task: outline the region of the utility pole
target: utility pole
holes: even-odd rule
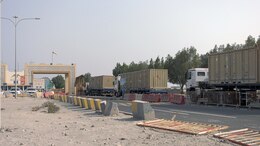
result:
[[[53,65],[53,62],[54,54],[57,55],[57,53],[53,51],[52,52],[52,60],[51,64]]]
[[[9,18],[1,17],[1,19],[4,19],[9,21],[14,25],[15,33],[15,98],[17,98],[17,66],[16,68],[17,64],[17,47],[16,38],[17,38],[16,34],[17,26],[21,21],[26,20],[40,20],[40,18],[23,18],[18,20],[18,16],[14,16],[13,19],[14,17],[14,22],[13,20]]]

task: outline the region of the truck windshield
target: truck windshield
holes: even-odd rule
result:
[[[205,76],[205,72],[197,72],[197,76]]]

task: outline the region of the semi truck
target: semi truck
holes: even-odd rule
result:
[[[86,91],[86,95],[95,96],[118,96],[118,97],[123,95],[126,93],[136,93],[140,94],[151,93],[167,93],[165,89],[167,88],[168,76],[168,70],[166,69],[147,69],[143,70],[124,73],[120,74],[116,77],[108,75],[101,76],[91,77],[89,84]]]
[[[115,94],[114,85],[113,87],[113,82],[115,79],[115,77],[111,75],[101,75],[103,76],[99,76],[91,77],[89,84],[86,91],[86,95],[95,96],[114,96]]]
[[[193,88],[197,88],[199,86],[199,82],[206,83],[212,87],[219,88],[223,90],[245,89],[250,90],[256,90],[260,89],[260,48],[256,46],[250,48],[242,49],[226,52],[211,54],[209,55],[208,64],[208,68],[201,68],[189,69],[187,75],[187,82],[186,84],[189,89]],[[208,75],[206,74],[208,69]]]
[[[202,69],[201,68],[189,69],[187,73],[187,81],[186,85],[187,87],[187,91],[201,90],[200,95],[206,96],[210,92],[215,93],[210,96],[214,96],[221,93],[221,99],[223,92],[228,93],[227,95],[231,95],[230,93],[234,93],[234,98],[236,98],[239,103],[245,105],[249,104],[248,100],[249,92],[251,97],[255,96],[256,91],[260,89],[260,50],[259,46],[255,46],[248,48],[242,49],[225,52],[212,54],[209,55],[208,64],[208,68]],[[207,74],[207,69],[208,71],[208,77]]]
[[[186,90],[191,91],[195,91],[196,88],[199,88],[199,85],[202,83],[208,83],[208,68],[192,68],[194,69],[189,69],[186,75],[187,76],[186,89]]]
[[[147,69],[143,70],[131,72],[119,74],[116,78],[114,82],[114,89],[118,95],[116,96],[120,96],[125,93],[136,93],[140,94],[151,93],[166,93],[165,90],[167,88],[168,76],[168,70],[166,69]]]

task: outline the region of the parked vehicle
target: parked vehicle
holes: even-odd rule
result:
[[[11,93],[14,95],[15,95],[15,89],[18,89],[16,91],[17,95],[21,94],[21,92],[22,92],[20,88],[16,87],[18,88],[13,87],[8,91]]]
[[[34,93],[38,92],[37,91],[36,89],[32,87],[29,87],[24,91],[31,96],[35,94]]]

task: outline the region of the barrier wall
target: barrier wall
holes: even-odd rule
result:
[[[45,92],[44,95],[45,98],[49,98],[54,99],[54,92],[52,91],[48,92]]]
[[[143,94],[142,101],[155,102],[160,102],[161,100],[161,95],[159,94]]]
[[[183,94],[172,94],[174,95],[170,96],[170,101],[171,103],[180,104],[185,104],[185,95]]]
[[[159,101],[164,102],[169,102],[170,100],[170,96],[173,94],[161,94],[160,97],[161,95],[160,99],[162,99]]]
[[[87,101],[89,109],[95,110],[94,99],[92,98],[87,98]]]

